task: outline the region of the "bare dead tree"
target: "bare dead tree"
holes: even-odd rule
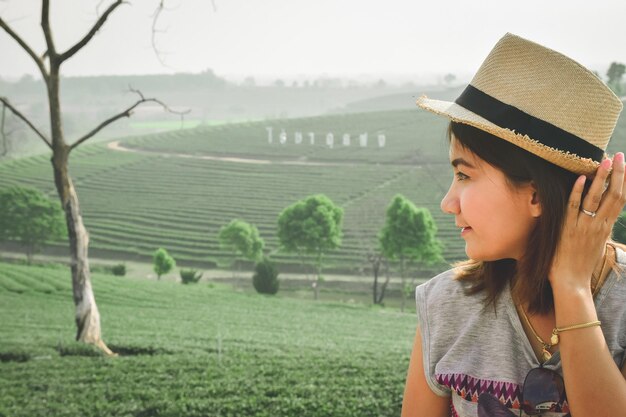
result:
[[[121,0],[113,1],[97,19],[89,31],[71,47],[64,51],[57,51],[49,21],[49,0],[42,0],[41,15],[41,26],[45,39],[47,49],[39,56],[0,16],[0,27],[30,56],[37,66],[47,88],[50,122],[50,138],[44,134],[4,97],[0,97],[3,106],[28,125],[46,144],[52,151],[51,160],[55,184],[66,218],[70,250],[73,297],[75,306],[76,340],[95,345],[108,355],[115,355],[104,343],[101,334],[100,317],[91,283],[88,253],[89,235],[83,223],[78,197],[68,170],[70,153],[74,149],[94,136],[108,125],[124,117],[130,117],[135,108],[149,102],[161,104],[166,110],[174,112],[156,98],[146,98],[138,90],[139,99],[133,104],[119,113],[105,120],[93,129],[70,144],[65,140],[61,117],[62,113],[60,99],[60,69],[62,64],[71,58],[89,43],[114,11],[125,2]]]

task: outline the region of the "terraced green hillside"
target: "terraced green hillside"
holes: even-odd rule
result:
[[[86,224],[91,234],[91,247],[109,256],[125,258],[146,258],[158,247],[165,247],[180,261],[227,263],[227,254],[218,249],[217,234],[219,228],[234,218],[240,218],[257,225],[273,257],[281,263],[299,264],[295,257],[279,252],[275,232],[277,216],[284,207],[310,194],[324,193],[345,209],[343,247],[329,256],[327,266],[336,269],[355,271],[364,266],[367,250],[375,246],[377,233],[383,223],[386,206],[396,193],[403,193],[418,205],[429,208],[437,220],[440,237],[444,243],[446,260],[453,261],[464,257],[463,242],[459,237],[452,218],[440,212],[439,203],[451,179],[445,136],[445,120],[424,112],[411,110],[365,113],[205,127],[122,139],[119,145],[132,151],[112,150],[101,144],[80,147],[71,160],[71,171],[78,189]],[[0,163],[0,187],[16,184],[31,184],[54,195],[49,157],[41,156]],[[612,151],[626,149],[626,118],[622,117],[611,147]],[[327,132],[335,133],[335,146],[331,149],[324,143]],[[368,147],[359,146],[358,135],[368,131]],[[287,143],[280,145],[277,138],[282,128],[288,134]],[[382,148],[377,145],[377,133],[385,133],[386,145]],[[266,126],[273,126],[274,143],[268,143]],[[343,133],[351,134],[351,146],[342,145]],[[303,143],[294,144],[294,133],[303,132]],[[308,132],[315,132],[315,145],[310,144]]]
[[[87,346],[72,342],[75,331],[70,277],[67,268],[56,269],[0,264],[0,415],[16,417],[71,416],[188,416],[258,417],[324,416],[399,416],[404,381],[416,322],[414,312],[405,314],[357,305],[308,301],[235,292],[228,287],[204,283],[188,286],[165,281],[160,282],[93,274],[93,284],[102,318],[103,335],[110,347],[121,355],[116,358],[103,358]]]

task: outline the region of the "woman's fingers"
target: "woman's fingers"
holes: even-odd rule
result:
[[[581,205],[581,198],[586,178],[583,174],[582,176],[579,176],[574,185],[568,201],[568,208],[566,214],[565,224],[576,225]]]
[[[583,210],[594,213],[598,211],[603,198],[603,194],[607,178],[608,178],[612,162],[610,159],[604,159],[601,163],[597,171],[590,188],[582,203],[581,208]]]
[[[613,222],[621,212],[625,202],[624,198],[626,197],[625,188],[626,184],[624,180],[625,173],[624,158],[624,154],[620,152],[615,155],[613,161],[613,170],[609,184],[602,198],[600,207],[597,210],[600,217],[609,221]]]

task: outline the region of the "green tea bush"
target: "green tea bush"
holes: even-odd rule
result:
[[[93,273],[98,273],[110,275],[121,276],[125,276],[126,272],[126,268],[125,264],[118,264],[114,265],[92,265],[89,270]]]
[[[262,261],[258,262],[255,267],[255,272],[253,276],[253,285],[256,291],[259,293],[272,295],[277,293],[279,289],[278,272],[273,262],[272,262],[265,256]]]
[[[20,350],[16,351],[12,351],[0,352],[0,362],[25,362],[29,361],[32,357],[30,353]]]
[[[126,268],[125,264],[116,264],[111,267],[111,271],[113,275],[118,276],[125,276],[126,274]]]
[[[182,284],[194,284],[198,282],[201,278],[202,277],[202,273],[194,269],[184,270],[186,269],[181,269],[180,271],[180,275]]]

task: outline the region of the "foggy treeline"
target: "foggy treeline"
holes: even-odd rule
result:
[[[250,76],[239,82],[234,82],[218,76],[211,69],[197,74],[98,76],[64,77],[61,83],[61,96],[65,131],[68,138],[80,136],[105,119],[117,113],[136,101],[137,95],[129,89],[140,90],[145,96],[158,98],[175,110],[192,110],[185,116],[184,127],[227,121],[231,122],[302,117],[331,113],[382,110],[413,107],[416,96],[428,90],[433,94],[453,97],[456,92],[450,91],[450,83],[432,87],[420,87],[411,83],[393,84],[381,80],[362,82],[347,79],[323,77],[307,80],[285,80],[278,78],[262,84]],[[0,80],[0,95],[7,97],[21,111],[30,117],[43,132],[48,130],[48,108],[43,81],[26,74],[17,81]],[[159,105],[139,107],[131,119],[122,119],[100,133],[97,140],[149,132],[164,129],[163,122],[170,123],[169,128],[178,128],[180,121],[178,116],[164,112]],[[18,120],[6,119],[6,130],[11,132],[13,154],[23,154],[45,149]]]

